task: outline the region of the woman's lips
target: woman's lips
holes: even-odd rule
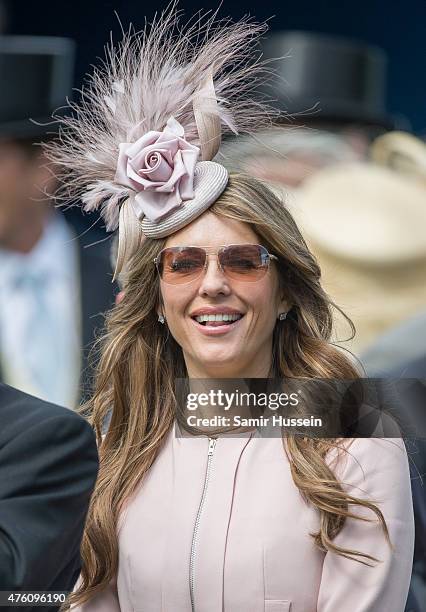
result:
[[[235,329],[238,325],[243,319],[244,315],[239,319],[232,322],[223,323],[220,321],[209,321],[204,324],[198,323],[195,319],[191,318],[191,320],[198,330],[203,334],[207,336],[211,336],[222,335],[230,332]]]

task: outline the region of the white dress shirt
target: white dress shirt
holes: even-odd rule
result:
[[[55,213],[49,221],[41,238],[29,254],[22,254],[0,249],[0,357],[4,382],[41,398],[71,408],[75,406],[78,400],[79,379],[81,366],[81,314],[78,251],[73,232],[60,214]]]

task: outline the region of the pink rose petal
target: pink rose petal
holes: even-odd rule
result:
[[[135,197],[135,209],[140,219],[145,216],[152,221],[157,221],[163,218],[185,201],[194,197],[193,185],[194,181],[195,166],[200,154],[199,148],[187,142],[184,138],[184,128],[171,116],[162,132],[151,131],[141,137],[135,143],[120,143],[115,180],[119,184],[130,188],[137,193]]]

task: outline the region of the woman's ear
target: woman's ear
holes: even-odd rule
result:
[[[164,316],[164,304],[161,293],[161,292],[160,288],[158,294],[158,299],[157,303],[156,312],[158,316]]]
[[[117,305],[123,300],[124,296],[124,291],[120,291],[115,297],[115,304]]]
[[[277,297],[277,317],[283,313],[287,313],[291,309],[293,305],[288,292],[285,281],[282,275],[278,273],[278,281],[276,297]]]
[[[288,298],[285,294],[282,294],[278,305],[277,316],[278,319],[279,314],[284,313],[288,313],[292,306],[292,304]]]
[[[161,299],[156,309],[158,318],[158,321],[162,324],[164,324],[166,320],[166,319],[164,311],[164,305],[162,301]]]

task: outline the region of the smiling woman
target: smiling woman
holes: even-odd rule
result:
[[[62,143],[49,148],[51,159],[68,172],[65,187],[83,196],[86,208],[96,208],[104,201],[103,213],[110,228],[119,227],[118,273],[124,268],[124,298],[107,316],[107,329],[101,347],[95,393],[87,408],[97,433],[100,450],[100,472],[87,521],[82,551],[82,570],[78,586],[68,603],[80,611],[273,612],[402,612],[410,578],[413,541],[413,522],[406,451],[401,440],[328,440],[309,437],[261,438],[257,435],[177,437],[177,380],[183,378],[253,378],[286,377],[352,379],[359,375],[349,359],[330,343],[334,307],[320,285],[320,270],[285,205],[266,185],[248,176],[228,173],[220,164],[211,161],[219,148],[221,128],[249,129],[258,123],[260,106],[242,94],[253,86],[253,73],[244,67],[252,36],[263,29],[247,22],[215,28],[209,19],[201,45],[198,29],[176,37],[169,35],[174,17],[166,16],[141,40],[125,41],[117,58],[111,50],[112,68],[99,77],[76,118],[67,118]],[[101,436],[107,415],[112,415],[106,436]]]
[[[201,268],[201,274],[184,284],[167,284],[170,274],[164,275],[161,284],[161,301],[158,312],[163,314],[173,337],[181,348],[188,376],[192,378],[267,377],[271,369],[273,331],[279,314],[288,310],[289,306],[282,288],[280,293],[276,265],[269,265],[269,258],[265,257],[263,267],[259,267],[258,237],[249,224],[207,211],[189,225],[168,237],[165,247],[182,247],[186,245],[209,245],[210,254]],[[236,248],[240,244],[239,250],[222,258],[215,254],[224,242]],[[235,269],[248,265],[241,260],[242,255],[254,258],[249,270],[235,276]],[[220,211],[220,197],[214,206]],[[263,251],[268,255],[268,251],[262,246]],[[244,184],[244,177],[239,180]]]

